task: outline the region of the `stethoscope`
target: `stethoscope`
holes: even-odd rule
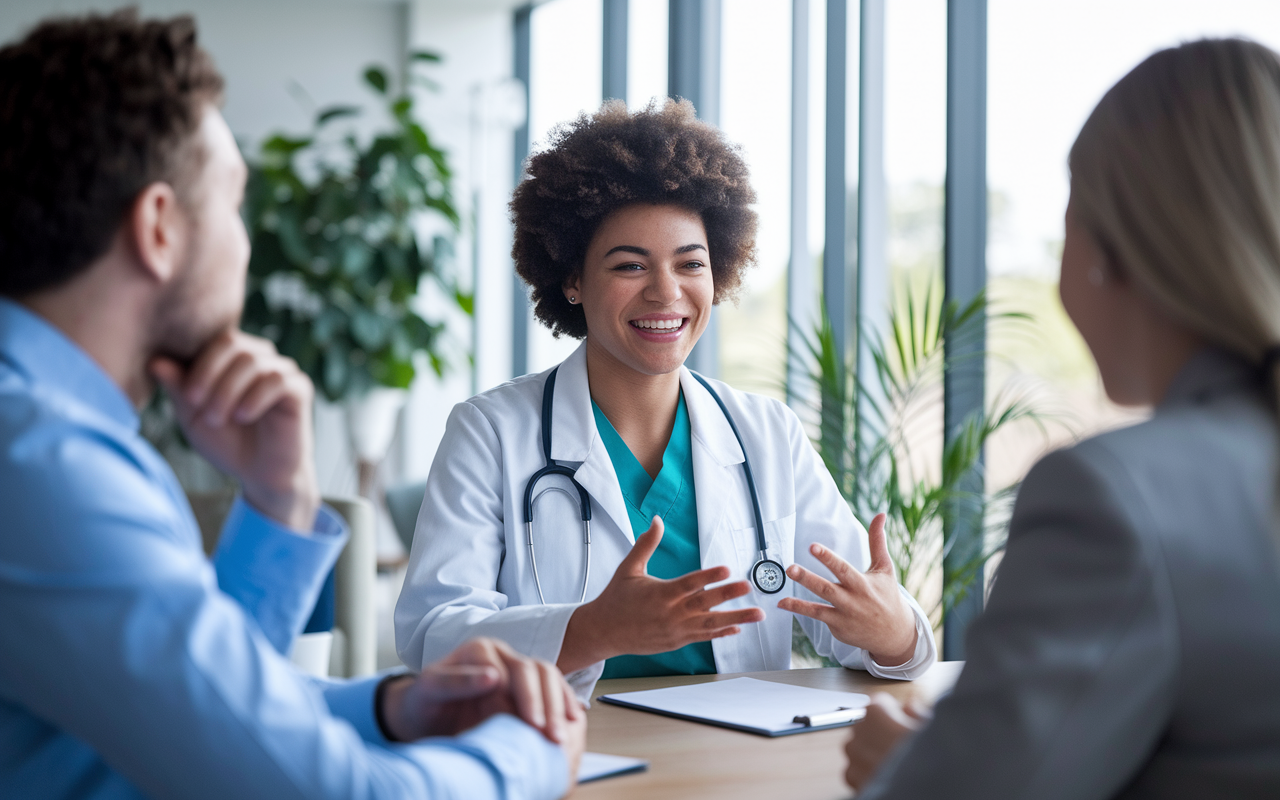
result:
[[[575,480],[575,470],[559,464],[551,458],[552,432],[552,410],[557,367],[550,372],[544,388],[541,413],[542,445],[546,466],[534,473],[527,483],[523,500],[527,542],[534,580],[540,603],[545,603],[537,567],[533,531],[534,491],[539,480],[549,475],[560,475],[566,477],[577,491],[583,529],[584,559],[585,564],[579,602],[584,602],[590,573],[591,538],[590,534],[591,504],[588,492]],[[761,592],[771,595],[781,591],[785,584],[785,573],[781,564],[768,558],[763,520],[755,484],[745,445],[733,419],[720,396],[701,375],[690,373],[711,395],[724,415],[743,453],[743,465],[753,509],[758,549],[758,559],[750,571],[751,580]],[[556,491],[572,497],[567,490],[557,487],[547,491]]]

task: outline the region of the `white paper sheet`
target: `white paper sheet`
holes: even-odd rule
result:
[[[830,712],[842,707],[853,708],[865,707],[869,702],[869,696],[860,693],[829,691],[744,677],[726,680],[658,689],[607,695],[600,699],[618,704],[773,736],[819,729],[792,722],[795,716]]]
[[[590,752],[584,752],[581,760],[577,779],[579,783],[583,783],[630,772],[639,771],[647,767],[648,762],[642,759]]]

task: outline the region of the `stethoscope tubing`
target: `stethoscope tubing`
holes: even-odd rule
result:
[[[546,465],[531,476],[526,486],[523,499],[524,520],[531,567],[540,603],[546,605],[536,561],[536,551],[533,534],[534,494],[538,481],[549,475],[560,475],[567,478],[577,492],[583,525],[584,557],[584,571],[579,603],[585,602],[591,563],[591,539],[590,535],[591,503],[589,495],[576,479],[574,470],[556,462],[551,458],[553,400],[558,367],[550,371],[544,386],[541,413],[541,438]],[[761,591],[771,595],[779,591],[786,581],[781,566],[768,558],[763,519],[757,491],[745,444],[732,416],[721,398],[708,381],[696,372],[690,371],[691,375],[708,391],[722,412],[742,451],[744,472],[753,509],[759,559],[751,572],[752,580]],[[771,566],[775,586],[769,588],[758,576],[760,568],[766,565]]]
[[[767,544],[764,533],[764,525],[755,482],[744,442],[737,428],[733,418],[720,396],[702,376],[691,370],[690,374],[708,391],[719,407],[730,427],[743,453],[743,467],[750,497],[752,504],[759,555],[761,559],[767,559]]]
[[[575,478],[575,471],[554,461],[551,457],[551,428],[554,390],[558,366],[549,373],[544,389],[541,412],[542,444],[546,465],[532,476],[526,486],[523,501],[524,519],[531,566],[540,603],[546,605],[537,568],[533,529],[534,491],[539,480],[549,475],[556,474],[566,477],[578,493],[579,507],[583,524],[584,558],[584,571],[579,603],[585,602],[591,563],[591,538],[590,531],[591,509],[590,496]]]

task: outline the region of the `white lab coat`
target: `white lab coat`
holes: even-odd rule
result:
[[[567,480],[553,475],[539,482],[534,529],[537,564],[546,605],[539,604],[523,522],[523,496],[528,478],[545,465],[541,437],[541,404],[547,373],[523,376],[470,399],[454,407],[432,467],[415,533],[406,580],[395,611],[396,647],[403,662],[415,670],[444,656],[469,637],[488,636],[505,640],[520,652],[555,663],[580,593],[584,564],[582,525],[575,491]],[[863,571],[870,563],[866,532],[852,514],[793,412],[783,403],[712,382],[735,420],[749,453],[764,521],[769,557],[787,566],[794,562],[829,578],[829,572],[807,552],[811,542],[825,545]],[[701,567],[728,565],[733,580],[746,579],[759,554],[752,507],[742,464],[743,451],[713,397],[682,367],[680,380],[690,420]],[[554,392],[552,459],[573,468],[592,501],[590,577],[586,595],[588,602],[602,591],[635,542],[620,485],[593,420],[584,345],[560,365]],[[740,634],[711,642],[717,669],[721,674],[790,668],[792,614],[775,607],[783,596],[815,597],[790,579],[782,591],[770,596],[757,590],[717,608],[761,607],[767,615],[762,623],[744,625]],[[825,625],[803,616],[797,617],[819,653],[885,678],[912,679],[925,672],[938,656],[930,625],[916,601],[903,591],[917,619],[918,643],[913,659],[898,667],[880,668],[865,651],[836,640]],[[586,698],[603,670],[602,662],[567,676],[577,692]]]

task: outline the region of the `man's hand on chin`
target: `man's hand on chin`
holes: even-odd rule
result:
[[[312,405],[315,388],[293,360],[280,355],[270,341],[231,329],[210,340],[186,368],[169,357],[157,356],[148,365],[149,372],[167,392],[175,407],[179,422],[193,447],[220,469],[240,479],[246,501],[263,514],[294,530],[311,531],[320,500],[313,456]]]

